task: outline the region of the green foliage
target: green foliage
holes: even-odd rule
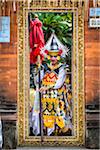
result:
[[[43,29],[45,40],[46,42],[52,33],[52,32],[56,32],[55,33],[60,41],[66,46],[70,48],[71,48],[72,44],[72,13],[63,13],[65,12],[60,13],[48,12],[49,13],[45,12],[39,12],[37,13],[39,18],[43,24]],[[32,13],[31,16],[31,18],[34,18],[34,13]]]
[[[69,67],[71,71],[71,57],[72,41],[72,36],[73,28],[72,24],[73,20],[73,14],[69,12],[68,13],[66,12],[38,12],[35,14],[37,14],[40,21],[42,22],[43,26],[42,26],[44,34],[45,42],[47,42],[52,33],[52,32],[56,32],[55,33],[60,41],[66,46],[67,46],[69,50],[68,55],[65,61],[66,61],[69,66]],[[31,19],[35,19],[34,18],[35,13],[30,13],[30,14]],[[46,63],[50,63],[49,61]],[[64,60],[59,60],[62,61]]]

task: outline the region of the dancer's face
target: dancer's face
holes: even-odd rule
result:
[[[50,60],[51,60],[52,65],[53,65],[57,64],[58,60],[57,62],[57,56],[51,56]]]

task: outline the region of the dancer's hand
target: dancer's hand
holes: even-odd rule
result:
[[[49,90],[48,89],[48,87],[41,87],[39,91],[42,92]]]

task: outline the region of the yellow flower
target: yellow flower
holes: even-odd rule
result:
[[[60,56],[57,56],[57,60],[60,60]]]
[[[67,84],[71,83],[70,82],[69,78],[67,78],[66,81]]]
[[[68,94],[68,100],[71,100],[72,99],[72,95],[70,94]]]
[[[47,59],[49,59],[50,61],[50,56],[48,54]]]

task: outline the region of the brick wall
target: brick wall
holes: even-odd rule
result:
[[[10,16],[11,24],[10,22],[11,28],[11,42],[7,44],[1,44],[0,42],[0,96],[4,97],[7,100],[5,101],[9,101],[16,102],[17,100],[17,43],[18,45],[17,36],[17,12],[14,12],[12,2],[6,2],[6,5],[0,7],[3,8],[0,12],[0,16],[5,15],[3,16],[7,15]],[[100,66],[99,68],[100,53],[99,49],[100,45],[99,38],[99,30],[97,29],[89,29],[88,27],[88,23],[89,22],[85,21],[85,95],[86,103],[95,102],[95,99],[97,99],[99,95],[99,72]],[[0,4],[1,6],[1,2]]]
[[[10,21],[11,29],[11,42],[6,44],[7,43],[2,44],[1,42],[0,44],[0,102],[3,101],[8,104],[10,109],[13,107],[14,111],[16,107],[16,106],[17,98],[17,43],[18,45],[17,36],[17,11],[15,12],[13,11],[13,7],[12,2],[5,2],[7,3],[1,6],[1,2],[0,5],[0,16],[10,16],[11,23]],[[85,95],[86,105],[98,103],[100,90],[99,89],[99,73],[100,69],[99,65],[100,55],[100,49],[99,51],[100,45],[100,41],[99,36],[100,32],[99,29],[89,29],[87,20],[86,18],[85,24],[85,47],[84,52],[85,50]],[[13,124],[13,121],[17,120],[16,115],[16,111],[11,112],[13,113],[6,113],[6,115],[3,115],[3,119],[5,123],[8,120],[10,120]],[[94,121],[94,120],[93,116],[88,117],[88,114],[86,119],[90,122],[91,120]],[[7,131],[10,131],[10,127],[9,125],[9,130]],[[87,12],[84,13],[86,13],[86,17],[87,17]],[[91,142],[89,140],[90,144],[91,146]],[[93,132],[94,130],[92,126]],[[4,123],[4,126],[5,128],[5,124]],[[92,132],[88,132],[91,133],[92,135]],[[94,138],[94,133],[93,136]],[[12,104],[13,102],[13,106]]]
[[[0,16],[10,16],[10,30],[11,36],[10,41],[11,39],[10,43],[0,43],[0,97],[2,97],[7,101],[9,101],[16,102],[17,98],[17,13],[13,11],[13,7],[12,2],[7,2],[3,5],[2,6],[0,2],[0,8],[2,8],[0,12]]]
[[[98,103],[100,90],[99,88],[100,84],[99,79],[99,73],[100,69],[99,65],[100,61],[100,38],[99,40],[100,30],[98,29],[92,29],[88,28],[88,22],[85,22],[85,94],[86,104],[93,103]]]

